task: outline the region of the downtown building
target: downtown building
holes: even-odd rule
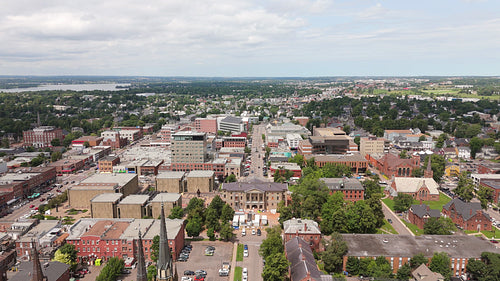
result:
[[[23,131],[23,138],[25,146],[32,146],[37,148],[52,147],[51,141],[55,139],[59,139],[61,145],[64,137],[63,134],[62,129],[51,126],[41,126],[31,130],[27,131]]]

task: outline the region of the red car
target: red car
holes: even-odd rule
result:
[[[32,204],[32,205],[29,206],[29,208],[34,208],[36,206]]]

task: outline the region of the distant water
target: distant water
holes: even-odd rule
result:
[[[0,92],[12,93],[21,92],[37,91],[56,90],[82,91],[92,91],[96,90],[107,91],[115,91],[124,90],[127,88],[116,88],[119,87],[128,87],[132,84],[123,84],[113,83],[111,84],[64,84],[42,85],[37,87],[23,88],[1,89],[0,88]]]

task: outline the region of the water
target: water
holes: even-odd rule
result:
[[[132,84],[118,83],[102,84],[60,84],[42,85],[37,87],[23,88],[1,89],[0,88],[0,92],[11,93],[23,92],[38,91],[49,91],[60,90],[67,91],[65,90],[72,91],[92,91],[96,90],[105,91],[113,91],[126,90],[123,88],[117,88],[117,86],[124,87],[128,87]]]

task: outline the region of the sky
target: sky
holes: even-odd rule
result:
[[[377,1],[363,0],[152,0],[145,1],[123,0],[0,0],[0,75],[88,75],[165,76],[245,77],[377,76],[466,75],[500,75],[500,0],[381,0]]]

